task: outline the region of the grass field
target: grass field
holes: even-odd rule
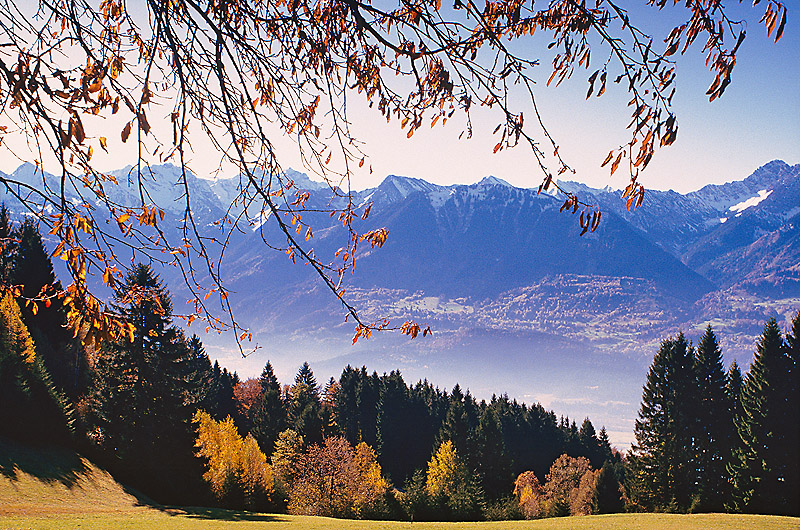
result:
[[[157,506],[119,484],[109,474],[75,453],[59,449],[31,450],[0,439],[0,530],[36,529],[47,530],[79,529],[88,530],[138,529],[147,530],[195,530],[210,529],[243,530],[253,528],[272,530],[399,530],[416,528],[466,530],[724,530],[750,529],[765,530],[800,529],[800,518],[713,514],[705,515],[629,514],[606,516],[575,517],[529,521],[466,523],[428,523],[349,521],[317,517],[263,514],[204,508],[168,508]]]

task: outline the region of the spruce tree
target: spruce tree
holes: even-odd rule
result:
[[[10,291],[0,285],[0,433],[15,438],[36,443],[68,442],[75,418],[67,399],[56,389],[48,372],[22,319],[20,310]]]
[[[295,384],[290,388],[288,405],[289,427],[301,435],[307,445],[318,444],[322,442],[322,425],[320,416],[321,406],[319,391],[315,377],[306,361],[300,368],[295,378]]]
[[[416,414],[417,410],[411,402],[409,389],[406,385],[399,371],[393,371],[381,377],[381,394],[378,408],[377,429],[378,444],[376,448],[382,463],[384,471],[396,485],[404,484],[410,477],[414,470],[422,467],[429,454],[430,447],[420,448],[420,438],[415,429],[423,419]]]
[[[681,333],[674,338],[663,341],[647,374],[639,417],[635,424],[636,443],[632,447],[631,460],[632,474],[632,492],[635,502],[649,509],[688,510],[694,490],[695,480],[691,431],[693,426],[692,411],[695,406],[692,395],[694,383],[693,362],[693,350]]]
[[[115,343],[106,343],[96,367],[92,405],[97,430],[95,438],[110,459],[109,464],[120,476],[159,500],[187,502],[189,492],[199,487],[201,469],[193,455],[194,432],[190,417],[199,404],[202,391],[198,387],[208,375],[193,373],[202,363],[196,362],[202,348],[198,342],[191,348],[181,332],[171,325],[171,301],[168,291],[147,265],[137,265],[126,278],[126,283],[116,292],[117,308],[134,326],[133,341],[126,337]]]
[[[448,441],[452,442],[462,461],[470,471],[475,469],[477,463],[473,431],[475,426],[474,415],[470,413],[474,406],[469,395],[465,396],[458,384],[456,384],[450,396],[450,404],[444,421],[441,425],[437,439],[436,447]]]
[[[737,427],[741,441],[736,460],[731,467],[734,489],[733,505],[737,510],[751,513],[782,514],[791,513],[796,505],[787,482],[788,465],[797,447],[788,448],[786,444],[790,427],[785,423],[787,418],[787,393],[790,370],[789,360],[776,320],[771,318],[765,326],[758,343],[756,352],[742,390],[742,414],[737,423]]]
[[[268,360],[261,374],[259,380],[262,392],[260,402],[256,405],[257,409],[253,418],[253,426],[252,433],[262,451],[266,454],[272,454],[277,436],[287,428],[287,416],[281,397],[281,389],[270,362]]]
[[[7,286],[11,284],[11,276],[13,261],[13,254],[16,244],[16,240],[13,236],[11,223],[8,210],[4,203],[0,203],[0,285]]]
[[[495,499],[507,494],[512,488],[513,482],[511,474],[511,463],[506,452],[501,425],[496,411],[486,406],[482,411],[475,435],[477,475],[488,498]]]
[[[592,505],[592,514],[598,515],[603,514],[610,514],[622,512],[624,508],[624,504],[619,482],[614,471],[613,465],[607,461],[600,470],[596,480],[595,489]]]
[[[800,448],[800,407],[800,311],[792,318],[790,331],[786,335],[786,354],[789,367],[789,388],[787,393],[786,404],[787,417],[785,421],[788,431],[786,435],[787,461],[785,477],[789,507],[788,514],[796,516],[800,515]]]
[[[726,398],[728,406],[727,416],[729,420],[727,426],[727,435],[725,451],[726,473],[726,483],[720,495],[725,499],[725,510],[730,511],[737,511],[734,496],[733,475],[735,464],[738,460],[742,444],[737,427],[743,416],[742,402],[741,397],[744,380],[739,366],[735,360],[731,364],[726,374]]]
[[[51,374],[57,387],[74,398],[85,391],[88,380],[87,368],[83,358],[83,351],[73,339],[67,328],[66,313],[59,297],[54,296],[63,289],[54,274],[52,263],[45,248],[35,221],[29,217],[13,230],[13,237],[17,240],[14,250],[10,281],[15,285],[20,285],[23,299],[28,300],[39,298],[43,295],[48,297],[48,303],[37,302],[35,312],[32,304],[20,304],[23,318],[37,346],[37,351]]]
[[[598,445],[600,454],[603,456],[603,462],[611,461],[614,456],[606,428],[602,426],[597,438],[598,438]]]
[[[723,495],[728,481],[726,469],[728,458],[728,442],[731,420],[726,392],[726,378],[723,366],[722,355],[710,324],[698,345],[695,359],[696,397],[693,431],[695,448],[694,453],[696,467],[694,472],[697,479],[697,489],[692,508],[696,511],[722,511],[726,500]]]

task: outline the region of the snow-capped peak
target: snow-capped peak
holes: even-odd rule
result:
[[[513,187],[511,184],[504,180],[493,176],[487,176],[482,179],[478,184],[479,187],[497,186],[501,186],[510,188]]]

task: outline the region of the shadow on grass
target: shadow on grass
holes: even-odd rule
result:
[[[49,447],[36,447],[24,444],[4,438],[0,438],[0,475],[13,482],[18,480],[18,474],[28,474],[44,482],[51,483],[59,482],[69,488],[74,487],[90,470],[85,460],[71,450]]]
[[[172,516],[181,516],[193,519],[231,521],[279,522],[288,520],[278,515],[244,511],[201,507],[164,507],[160,509]]]

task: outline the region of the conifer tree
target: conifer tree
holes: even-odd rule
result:
[[[107,455],[114,457],[109,463],[123,480],[128,480],[161,501],[186,502],[191,493],[199,488],[200,472],[199,462],[191,456],[195,435],[190,421],[198,403],[191,399],[199,393],[192,385],[201,382],[204,377],[196,377],[191,373],[198,351],[189,347],[182,333],[170,324],[171,304],[169,293],[147,265],[136,265],[128,275],[125,284],[115,293],[119,310],[134,326],[133,340],[126,338],[106,345],[96,366],[92,409],[97,429],[95,438]]]
[[[359,371],[355,369],[349,365],[344,368],[339,380],[339,388],[336,397],[336,421],[339,431],[352,446],[359,442],[361,437],[360,433],[358,409],[358,390],[360,383],[360,376]]]
[[[598,438],[598,445],[599,451],[602,456],[604,462],[611,461],[614,455],[611,446],[607,431],[605,427],[606,426],[602,426],[597,438]]]
[[[287,428],[287,421],[286,412],[281,397],[281,389],[270,362],[268,360],[259,379],[261,387],[261,398],[254,415],[252,433],[261,449],[268,454],[272,454],[277,436]]]
[[[291,387],[288,398],[289,426],[301,435],[307,445],[322,443],[322,425],[320,417],[321,403],[318,384],[309,365],[306,361],[300,368],[295,378],[295,384]]]
[[[741,442],[736,459],[731,467],[734,489],[733,505],[737,510],[752,513],[788,514],[792,512],[797,501],[789,497],[791,493],[787,483],[788,464],[798,447],[789,448],[786,444],[789,430],[787,423],[787,393],[790,370],[789,360],[776,320],[771,318],[765,326],[758,343],[756,352],[742,389],[742,415],[738,418],[737,427]]]
[[[213,407],[208,411],[216,421],[220,421],[230,416],[235,417],[237,413],[234,389],[239,380],[238,376],[236,372],[232,373],[225,368],[220,366],[218,361],[215,361],[212,369],[212,373],[210,393],[210,398],[213,403]]]
[[[419,401],[412,398],[413,390],[406,385],[399,371],[393,371],[381,377],[381,393],[378,410],[377,427],[378,444],[377,449],[387,475],[398,485],[406,483],[411,477],[415,470],[423,468],[431,452],[435,431],[430,427],[432,410]]]
[[[623,512],[624,506],[620,485],[611,463],[607,461],[601,468],[597,477],[592,505],[592,514],[609,514]]]
[[[800,311],[792,318],[790,331],[786,335],[786,348],[787,362],[789,366],[789,388],[786,399],[787,416],[785,422],[788,431],[786,435],[787,461],[785,477],[789,507],[788,514],[796,516],[800,515],[800,449],[800,397]]]
[[[439,430],[436,446],[450,440],[458,452],[464,465],[471,471],[477,468],[477,456],[474,432],[477,425],[477,408],[473,398],[469,393],[464,394],[457,383],[450,396],[450,404],[443,422]]]
[[[694,407],[692,389],[694,383],[693,362],[693,350],[680,332],[674,339],[664,340],[649,369],[644,388],[639,418],[635,424],[636,443],[632,446],[631,461],[632,473],[632,493],[636,502],[648,509],[666,508],[684,511],[688,510],[695,480],[691,432],[693,425],[691,412]]]
[[[511,463],[506,452],[501,425],[496,412],[489,407],[485,407],[481,414],[475,435],[477,474],[488,498],[494,499],[507,494],[511,489],[512,482]]]
[[[693,505],[693,511],[723,511],[725,500],[724,494],[728,480],[726,469],[729,452],[728,448],[731,419],[726,391],[726,378],[722,361],[722,355],[710,324],[698,345],[695,359],[696,397],[693,431],[695,448],[694,454],[696,465],[697,489]]]
[[[46,303],[27,304],[20,303],[21,313],[31,335],[36,343],[38,352],[58,388],[74,398],[85,391],[88,380],[87,366],[82,351],[67,329],[66,314],[60,298],[54,295],[62,290],[60,284],[56,279],[51,261],[45,248],[36,223],[33,219],[27,218],[13,230],[12,236],[16,241],[13,254],[13,262],[10,274],[10,283],[21,286],[22,300],[29,300],[48,296]]]
[[[0,285],[5,285],[7,286],[11,284],[11,274],[13,262],[13,253],[16,241],[12,234],[12,228],[8,210],[4,203],[0,203]]]

